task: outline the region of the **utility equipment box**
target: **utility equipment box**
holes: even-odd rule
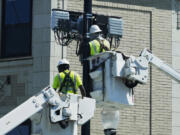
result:
[[[90,67],[90,76],[92,80],[92,84],[93,92],[91,92],[91,96],[96,99],[97,105],[99,107],[108,107],[117,108],[124,107],[128,105],[134,105],[134,97],[132,89],[127,87],[124,82],[125,78],[123,77],[124,73],[125,62],[121,53],[117,53],[112,51],[106,51],[108,52],[101,53],[99,54],[88,58]]]
[[[122,18],[117,18],[109,17],[108,20],[108,33],[111,35],[119,37],[122,37],[123,33],[123,22]]]
[[[70,12],[64,11],[53,10],[52,12],[51,23],[51,27],[53,30],[56,29],[63,29],[64,30],[63,26],[66,25],[65,22],[68,22],[70,17],[68,16],[70,16],[69,13]]]

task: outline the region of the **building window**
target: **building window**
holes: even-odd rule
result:
[[[31,48],[32,20],[32,0],[3,0],[2,13],[2,33],[1,42],[1,58],[19,57],[30,56],[31,56]]]
[[[9,135],[31,135],[31,124],[32,124],[30,119],[27,120],[20,125],[18,126],[8,133],[6,134]]]

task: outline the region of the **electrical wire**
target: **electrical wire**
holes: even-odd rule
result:
[[[76,54],[78,57],[79,53],[80,45],[80,40],[77,41],[76,50]]]
[[[54,30],[54,35],[56,43],[62,46],[67,46],[74,40],[76,40],[78,42],[80,40],[79,36],[80,38],[79,34],[70,32],[66,32],[58,30]]]

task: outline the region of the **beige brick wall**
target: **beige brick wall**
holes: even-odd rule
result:
[[[180,1],[176,0],[173,0],[172,3],[172,36],[172,64],[173,68],[174,68],[178,71],[180,71],[180,62],[179,64],[180,56],[179,52],[180,48],[180,37],[179,39],[180,34],[180,30],[178,29],[177,28],[177,17],[178,9],[180,12]],[[172,135],[179,135],[180,133],[180,110],[179,106],[180,102],[180,90],[179,92],[180,84],[178,82],[172,81]]]
[[[156,1],[150,0],[120,0],[122,1],[114,0],[93,0],[93,12],[101,14],[118,16],[123,17],[124,23],[124,33],[119,50],[128,55],[132,54],[133,55],[138,56],[141,50],[145,47],[150,48],[151,35],[150,32],[152,29],[152,47],[153,53],[171,65],[171,39],[171,2],[168,0],[160,0]],[[57,72],[56,65],[61,56],[61,48],[54,40],[53,34],[50,28],[50,14],[51,8],[57,7],[57,2],[53,0],[33,0],[33,28],[32,45],[33,59],[7,62],[0,62],[0,78],[9,75],[15,78],[16,82],[16,89],[11,89],[10,91],[13,97],[10,99],[16,101],[7,104],[11,107],[7,107],[1,104],[0,107],[0,114],[4,114],[16,105],[23,101],[20,97],[26,98],[31,95],[38,92],[42,88],[53,81],[53,78]],[[153,67],[152,72],[152,135],[171,135],[172,126],[172,111],[171,98],[172,94],[171,81],[168,77]],[[131,107],[123,108],[120,111],[120,121],[117,135],[149,135],[150,126],[149,122],[150,110],[149,98],[150,90],[150,81],[145,85],[139,85],[135,89],[135,106]],[[71,63],[71,69],[76,71],[82,75],[82,68],[78,58],[75,54],[76,45],[74,41],[70,46],[67,47],[67,57]],[[102,135],[103,133],[100,116],[101,109],[97,109],[95,116],[91,121],[91,131],[92,135]],[[79,11],[83,11],[83,0],[68,0],[68,10]],[[20,86],[24,90],[17,95],[13,95],[13,91],[16,93]],[[24,85],[18,85],[20,83]]]
[[[133,55],[138,56],[140,52],[143,48],[150,48],[150,44],[151,40],[150,31],[152,32],[152,47],[153,53],[171,65],[171,11],[171,2],[167,0],[163,1],[154,1],[136,0],[132,1],[102,0],[93,0],[93,13],[118,16],[123,17],[124,25],[124,34],[119,49],[123,52],[128,55]],[[157,135],[171,135],[172,113],[171,106],[171,97],[172,93],[171,89],[171,80],[164,74],[153,67],[152,70],[152,134]],[[135,88],[135,106],[131,107],[123,108],[120,111],[120,121],[118,129],[118,135],[146,135],[150,134],[150,123],[149,119],[150,115],[150,105],[149,101],[150,95],[150,81],[145,85],[140,85]],[[101,109],[97,109],[95,116],[91,121],[91,133],[94,135],[99,135],[103,134],[102,129],[101,123],[100,114]],[[73,70],[76,70],[81,73],[83,72],[79,70],[80,64],[78,61],[78,57],[75,57],[75,46],[73,43],[68,49],[67,53],[68,59],[72,62],[72,66]],[[68,2],[68,10],[79,11],[83,11],[83,0],[72,0]]]

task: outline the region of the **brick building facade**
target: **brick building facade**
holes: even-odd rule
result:
[[[32,95],[36,93],[48,84],[52,84],[53,78],[57,72],[56,66],[58,61],[62,56],[62,47],[55,42],[53,33],[50,28],[50,24],[51,8],[63,8],[72,11],[83,11],[83,0],[34,0],[32,3],[32,28],[31,47],[32,51],[31,55],[21,57],[1,58],[0,61],[0,79],[2,83],[10,76],[10,84],[6,84],[0,92],[0,112],[1,116],[19,104]],[[152,0],[148,1],[144,0],[93,0],[93,13],[122,17],[124,22],[124,34],[118,49],[128,55],[138,56],[140,52],[143,48],[151,49],[154,54],[171,65],[176,69],[180,71],[180,66],[179,62],[180,56],[178,52],[180,43],[180,31],[177,27],[177,18],[180,4],[178,0]],[[148,83],[145,85],[139,85],[135,89],[135,106],[123,108],[120,111],[120,121],[117,135],[180,135],[180,111],[178,106],[180,102],[180,94],[178,90],[180,86],[156,68],[152,66]],[[63,51],[64,57],[70,61],[72,69],[76,71],[82,75],[82,67],[75,53],[76,48],[75,41],[67,47],[63,47]],[[103,135],[100,113],[101,109],[97,108],[95,116],[91,121],[91,131],[92,135]],[[1,0],[0,5],[2,10],[0,10],[1,18],[0,25],[2,25],[3,20],[4,8]],[[2,31],[0,35],[2,37]]]

